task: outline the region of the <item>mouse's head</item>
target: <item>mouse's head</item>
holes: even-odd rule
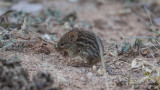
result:
[[[71,48],[75,48],[72,46],[74,46],[76,41],[77,41],[78,37],[78,32],[76,30],[72,30],[68,32],[61,37],[58,43],[56,48],[58,52],[59,50],[60,52],[63,51],[70,51]]]

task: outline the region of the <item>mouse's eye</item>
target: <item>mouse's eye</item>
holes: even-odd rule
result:
[[[61,46],[64,46],[64,43],[61,43]]]

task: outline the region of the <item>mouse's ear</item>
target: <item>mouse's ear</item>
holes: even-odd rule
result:
[[[78,32],[70,32],[69,35],[69,39],[68,37],[69,41],[73,42],[77,41],[78,37]]]

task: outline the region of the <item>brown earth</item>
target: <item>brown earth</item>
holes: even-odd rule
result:
[[[74,2],[70,2],[73,0],[47,0],[40,3],[43,3],[43,10],[49,7],[54,10],[60,10],[65,16],[72,12],[76,12],[78,19],[75,21],[80,24],[84,24],[80,22],[84,21],[90,24],[93,27],[84,27],[98,34],[102,38],[105,48],[106,52],[112,44],[115,43],[121,46],[123,42],[127,42],[134,43],[135,38],[131,39],[121,39],[121,34],[126,37],[147,36],[145,37],[151,36],[155,36],[156,34],[147,29],[144,22],[141,22],[139,16],[144,16],[141,18],[147,18],[147,14],[145,10],[140,10],[136,12],[132,11],[132,9],[128,12],[126,8],[124,8],[124,3],[114,0],[107,1],[104,3],[97,2],[97,0],[93,1],[87,0],[89,1]],[[7,58],[16,53],[21,57],[22,65],[23,67],[28,69],[30,77],[34,74],[40,70],[46,70],[51,73],[54,78],[55,83],[54,86],[58,86],[65,90],[102,90],[106,89],[105,84],[105,77],[103,75],[99,75],[97,71],[98,70],[94,71],[92,67],[74,67],[66,65],[67,60],[68,62],[68,57],[64,57],[55,50],[53,45],[44,41],[39,40],[33,43],[35,44],[28,45],[21,51],[16,50],[16,49],[4,51],[0,53],[0,57],[5,57]],[[148,87],[151,80],[148,80],[138,85],[128,84],[129,78],[133,80],[133,82],[141,79],[146,76],[143,74],[146,72],[139,68],[135,69],[131,69],[131,65],[132,61],[136,58],[142,59],[158,67],[157,61],[159,63],[160,59],[158,56],[153,57],[151,56],[132,55],[124,54],[116,58],[112,56],[105,55],[105,59],[107,63],[111,66],[111,69],[115,72],[122,73],[127,76],[117,75],[110,75],[107,73],[108,78],[109,90],[128,90],[132,88],[139,90],[144,90]],[[56,33],[56,41],[51,43],[56,43],[63,34],[67,32],[64,27],[64,25],[56,25],[53,20],[48,27],[48,31],[51,33]],[[116,53],[115,49],[112,49],[114,55]],[[148,39],[143,39],[145,44]],[[43,33],[38,35],[38,37],[44,35]],[[100,67],[100,62],[99,64],[95,67]],[[124,13],[121,11],[124,10]]]

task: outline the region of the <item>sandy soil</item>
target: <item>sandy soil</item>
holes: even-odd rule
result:
[[[121,34],[126,37],[147,36],[153,36],[156,34],[146,29],[144,22],[140,22],[139,13],[136,13],[133,11],[124,14],[118,13],[122,10],[125,10],[124,3],[113,0],[111,0],[98,5],[96,1],[76,2],[72,2],[68,0],[48,0],[43,2],[43,9],[49,7],[54,10],[60,10],[65,15],[66,15],[72,12],[76,12],[78,18],[76,22],[81,24],[80,22],[84,21],[90,24],[95,26],[85,28],[96,33],[102,38],[104,46],[106,51],[111,44],[112,43],[116,43],[121,46],[124,41],[133,43],[134,39],[121,39]],[[94,71],[92,67],[77,67],[67,66],[66,63],[68,61],[68,57],[64,57],[57,52],[51,44],[47,43],[47,45],[42,42],[35,42],[37,43],[27,47],[22,51],[12,50],[5,51],[0,53],[0,57],[10,57],[11,55],[18,54],[21,58],[23,67],[28,69],[30,77],[34,74],[39,70],[45,70],[49,71],[54,78],[55,83],[54,86],[58,86],[65,90],[105,90],[105,83],[106,81],[104,75],[99,75],[98,70]],[[145,90],[151,80],[148,80],[143,83],[139,85],[128,85],[128,76],[135,81],[145,77],[144,71],[140,69],[131,69],[131,63],[135,58],[139,58],[156,65],[160,60],[158,56],[154,58],[150,57],[144,57],[140,55],[130,56],[126,55],[118,56],[118,58],[111,56],[105,55],[105,59],[107,63],[111,66],[111,69],[115,72],[122,73],[127,76],[117,75],[110,75],[107,73],[108,78],[109,90],[128,90],[132,88],[139,90]],[[50,25],[47,30],[52,33],[56,33],[56,41],[58,41],[63,34],[67,32],[67,30],[65,30],[63,25]],[[98,68],[100,67],[100,63],[95,66]],[[146,13],[145,10],[140,13]],[[43,33],[39,35],[44,35]],[[146,15],[145,19],[148,16]]]

